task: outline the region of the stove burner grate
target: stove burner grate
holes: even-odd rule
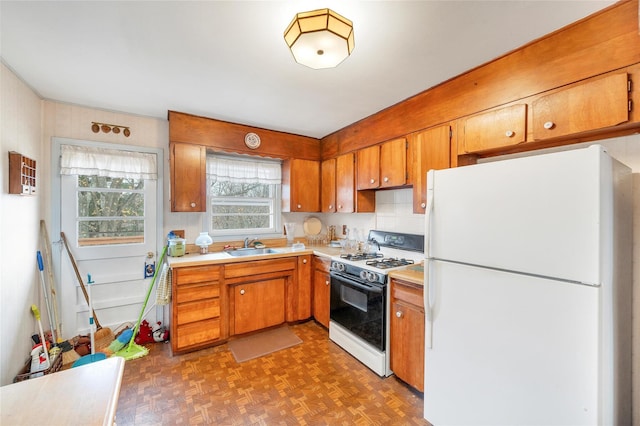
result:
[[[363,253],[359,252],[361,253],[347,254],[342,254],[339,256],[343,259],[351,261],[356,261],[374,259],[382,258],[384,254],[380,253]]]
[[[414,263],[414,260],[402,258],[398,259],[399,258],[382,258],[384,259],[367,260],[366,265],[381,269],[386,269],[396,267],[409,265]]]

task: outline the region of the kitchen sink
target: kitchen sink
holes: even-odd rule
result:
[[[242,248],[231,251],[226,252],[232,256],[236,257],[247,256],[259,255],[272,254],[281,253],[281,251],[270,248]]]

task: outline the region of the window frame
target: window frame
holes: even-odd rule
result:
[[[206,181],[206,212],[203,218],[203,229],[207,231],[213,238],[219,237],[228,238],[244,238],[248,236],[258,236],[266,238],[277,238],[282,236],[281,227],[282,229],[282,183],[278,184],[269,184],[273,186],[273,196],[270,201],[273,206],[273,225],[269,228],[255,228],[239,229],[237,228],[225,230],[215,229],[212,226],[212,219],[214,216],[211,208],[213,199],[214,198],[211,194],[211,178],[207,174]],[[268,160],[259,158],[251,157],[251,161],[262,162],[274,162],[274,160]],[[222,157],[235,158],[242,160],[242,157],[236,156],[221,155]],[[239,197],[234,199],[249,200],[250,198]],[[222,197],[223,199],[231,200],[235,197]]]

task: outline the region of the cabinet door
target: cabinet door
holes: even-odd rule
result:
[[[311,302],[312,274],[311,255],[304,255],[302,256],[298,256],[297,273],[297,290],[295,295],[297,302],[296,310],[297,314],[294,320],[305,320],[311,318]]]
[[[342,213],[365,212],[375,212],[375,192],[372,190],[360,191],[356,191],[356,162],[354,153],[347,153],[336,158],[336,211]]]
[[[628,77],[626,73],[611,75],[597,80],[581,84],[541,97],[532,103],[533,139],[538,140],[574,134],[613,126],[629,121],[629,88]]]
[[[336,178],[336,159],[329,159],[321,162],[321,211],[325,213],[332,213],[336,211],[336,193],[337,189]]]
[[[400,138],[382,144],[380,148],[380,188],[395,187],[405,185],[407,176],[406,169],[407,144],[405,138]]]
[[[319,257],[315,257],[314,261],[315,263],[313,285],[313,315],[316,320],[325,327],[329,328],[330,302],[330,281],[329,268],[330,260]]]
[[[380,146],[376,145],[359,150],[356,155],[357,175],[357,190],[363,190],[377,188],[380,186],[379,178],[380,168]]]
[[[170,168],[171,182],[171,208],[172,212],[206,212],[206,151],[205,147],[197,145],[181,143],[173,143],[171,150]]]
[[[399,378],[420,391],[424,391],[424,336],[425,328],[424,323],[425,319],[423,310],[409,304],[396,300],[391,303],[391,323],[390,327],[391,341],[390,347],[391,355],[390,366],[395,375]]]
[[[449,125],[444,125],[411,135],[409,138],[409,149],[411,161],[409,165],[411,180],[410,182],[413,186],[413,213],[424,213],[426,208],[426,175],[429,170],[434,169],[436,170],[450,167],[450,145],[451,131]]]
[[[244,284],[233,285],[234,319],[234,334],[240,334],[265,328],[284,323],[285,319],[285,292],[286,278],[276,278],[262,281]]]
[[[282,193],[283,212],[320,212],[320,162],[310,160],[292,159],[285,161],[283,168],[283,178]]]
[[[526,104],[515,105],[475,115],[468,118],[464,121],[463,128],[463,141],[459,146],[458,153],[462,154],[480,152],[498,148],[502,148],[526,142]]]

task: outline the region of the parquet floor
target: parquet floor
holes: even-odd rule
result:
[[[116,417],[118,425],[168,425],[191,424],[246,425],[429,425],[422,417],[423,403],[422,396],[394,377],[381,378],[328,339],[328,331],[312,321],[292,326],[293,331],[303,340],[301,344],[263,357],[238,364],[225,344],[193,353],[171,357],[169,344],[149,344],[150,354],[142,358],[126,362]]]

